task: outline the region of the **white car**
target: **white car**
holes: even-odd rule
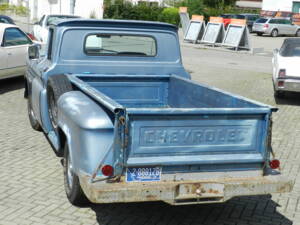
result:
[[[40,20],[40,21],[34,24],[33,29],[33,34],[35,38],[39,41],[43,43],[46,43],[48,38],[48,29],[49,25],[57,20],[66,19],[79,18],[81,17],[70,15],[44,15]]]
[[[300,72],[299,68],[300,62],[300,38],[288,38],[284,40],[282,47],[281,46],[280,50],[276,49],[274,51],[274,55],[272,60],[273,64],[273,76],[274,92],[274,96],[279,98],[284,96],[286,92],[300,92]]]
[[[18,76],[25,74],[26,66],[26,61],[28,53],[28,47],[33,43],[31,39],[17,26],[9,24],[0,23],[0,44],[1,42],[0,49],[0,80],[6,78]]]

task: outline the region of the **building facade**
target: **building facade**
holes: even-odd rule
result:
[[[164,2],[163,0],[128,0],[126,1],[130,2],[135,5],[139,4],[143,4],[154,5],[163,6]]]
[[[237,1],[236,2],[236,6],[243,8],[247,8],[260,9],[262,8],[262,1],[264,0],[239,0]]]
[[[29,8],[30,12],[30,18],[33,22],[37,20],[46,14],[56,14],[77,15],[86,18],[92,18],[103,19],[103,0],[9,0],[10,4],[18,5],[22,5]]]
[[[263,3],[262,10],[269,11],[274,11],[287,12],[300,13],[300,0],[263,0]]]

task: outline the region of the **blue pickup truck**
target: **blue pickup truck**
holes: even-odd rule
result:
[[[182,64],[177,28],[169,24],[153,22],[106,20],[89,20],[77,19],[58,22],[49,28],[49,37],[45,53],[41,53],[38,45],[34,45],[29,48],[28,70],[25,77],[25,96],[28,100],[28,115],[33,129],[43,131],[57,155],[63,157],[63,162],[66,194],[70,202],[75,205],[80,205],[88,200],[95,203],[163,201],[173,205],[223,202],[236,196],[289,192],[294,184],[279,173],[279,161],[275,159],[271,146],[271,115],[276,109],[266,105],[210,87],[193,82]]]

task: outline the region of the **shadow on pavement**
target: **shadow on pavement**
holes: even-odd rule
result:
[[[271,195],[262,195],[264,196],[241,197],[235,198],[225,203],[219,204],[190,205],[186,206],[173,206],[160,202],[117,204],[112,204],[90,205],[91,209],[95,211],[97,218],[97,222],[101,225],[243,225],[247,224],[264,225],[272,225],[276,224],[287,225],[291,225],[294,223],[275,210],[281,206],[271,200]]]
[[[276,98],[275,100],[276,104],[281,105],[291,105],[300,106],[300,93],[285,93],[284,97],[282,98]]]
[[[13,91],[15,90],[24,88],[24,77],[15,77],[17,78],[13,78],[0,80],[0,94],[2,94]]]

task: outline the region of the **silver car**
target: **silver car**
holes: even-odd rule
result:
[[[300,27],[294,24],[292,24],[291,20],[288,18],[258,18],[260,19],[256,20],[253,26],[253,32],[260,36],[264,34],[265,34],[269,35],[273,37],[276,37],[280,35],[290,35],[300,37]]]

